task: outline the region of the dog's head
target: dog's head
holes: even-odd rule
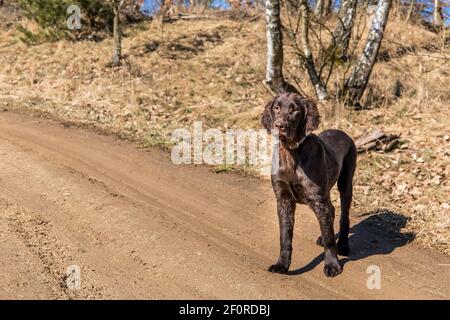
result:
[[[282,143],[287,147],[291,149],[297,148],[309,134],[319,126],[320,118],[316,104],[311,100],[305,98],[297,94],[291,93],[284,93],[275,97],[266,104],[261,121],[263,127],[269,131],[275,129],[279,130],[279,136]]]

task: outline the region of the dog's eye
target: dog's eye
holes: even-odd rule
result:
[[[278,113],[280,110],[280,106],[278,105],[276,105],[273,110]]]

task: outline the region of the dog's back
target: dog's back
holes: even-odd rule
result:
[[[324,144],[328,151],[332,154],[335,159],[339,164],[340,168],[346,156],[352,156],[356,157],[356,148],[355,144],[353,140],[349,135],[344,132],[340,130],[334,129],[330,129],[322,132],[318,135],[320,139]]]

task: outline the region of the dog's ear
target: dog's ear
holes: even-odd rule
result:
[[[272,128],[273,118],[272,113],[272,109],[273,105],[276,100],[277,97],[275,97],[268,101],[264,108],[264,110],[261,119],[261,123],[264,128],[270,133],[270,131]]]
[[[305,136],[311,134],[314,130],[318,128],[320,121],[320,117],[316,103],[313,100],[309,99],[303,99],[303,106],[304,104],[306,114],[305,115],[306,121],[304,129],[305,131]]]

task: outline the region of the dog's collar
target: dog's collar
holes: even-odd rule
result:
[[[296,149],[303,143],[307,136],[304,137],[304,138],[298,141],[291,144],[287,144],[287,146],[290,150],[294,150]]]
[[[300,144],[300,141],[299,141],[292,143],[288,143],[287,145],[289,149],[293,150],[298,148]]]

